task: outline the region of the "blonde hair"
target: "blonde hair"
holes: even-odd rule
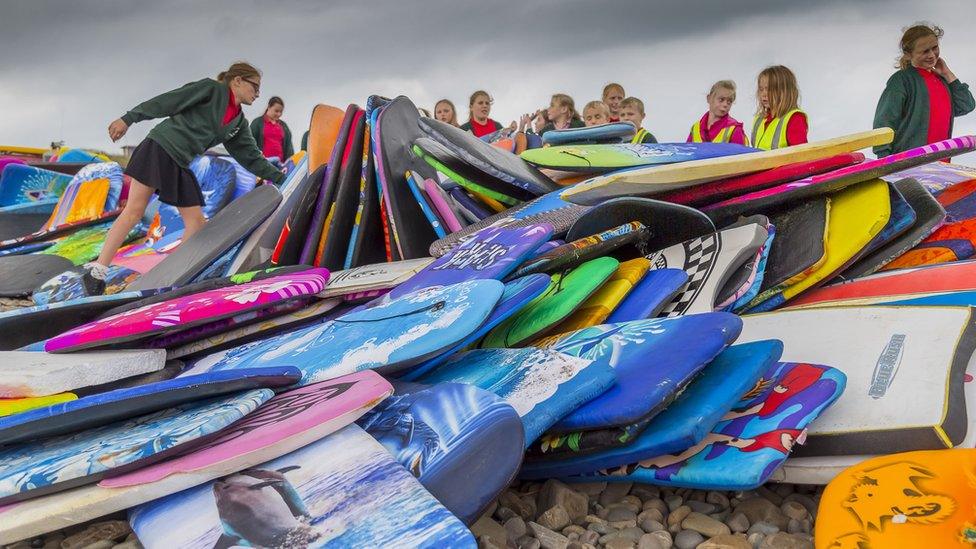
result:
[[[226,70],[219,73],[216,79],[221,82],[228,84],[236,77],[240,77],[243,79],[252,78],[261,76],[261,71],[250,64],[245,62],[235,62]]]
[[[734,81],[730,80],[719,80],[712,85],[709,92],[708,91],[707,97],[710,97],[714,94],[720,89],[724,89],[728,90],[732,92],[732,101],[735,101],[736,93],[736,85]]]
[[[606,98],[610,92],[614,90],[618,90],[621,94],[621,95],[625,95],[625,90],[621,84],[612,82],[603,87],[602,98]]]
[[[552,95],[550,100],[558,105],[567,107],[570,115],[570,119],[578,119],[581,117],[575,108],[575,103],[572,97],[566,94],[558,93]]]
[[[642,117],[645,115],[644,105],[643,101],[638,98],[634,97],[628,97],[621,101],[620,107],[623,108],[632,106],[637,108]]]
[[[592,109],[596,109],[601,110],[609,119],[610,110],[607,104],[600,100],[595,100],[587,103],[583,110],[585,114],[586,110]]]
[[[931,36],[941,39],[944,34],[943,29],[933,24],[921,22],[904,29],[900,44],[901,53],[896,60],[895,68],[904,69],[911,66],[911,55],[918,40],[924,38]]]
[[[452,101],[446,98],[440,100],[436,102],[434,108],[434,113],[436,117],[437,107],[443,103],[448,105],[451,109],[451,117],[448,123],[456,127],[459,126],[457,119],[457,113],[456,108]]]
[[[762,79],[767,78],[767,94],[769,102],[769,114],[774,118],[782,117],[788,112],[798,108],[799,92],[796,77],[790,69],[781,65],[767,67],[759,73],[757,80],[757,89]],[[757,99],[758,105],[757,114],[762,115],[767,114],[758,98],[758,90]]]
[[[469,120],[473,120],[473,115],[471,107],[472,107],[477,98],[483,96],[487,98],[490,105],[494,101],[487,91],[482,90],[478,90],[471,94],[469,101]]]

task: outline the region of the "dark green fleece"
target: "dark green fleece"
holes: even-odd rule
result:
[[[136,106],[121,117],[127,125],[156,118],[166,118],[149,132],[148,137],[157,143],[167,151],[176,163],[187,168],[192,159],[214,146],[222,144],[233,157],[248,170],[259,177],[279,183],[285,178],[284,174],[267,161],[256,144],[242,112],[224,126],[222,122],[229,100],[229,88],[225,84],[206,78],[160,95]]]
[[[894,129],[894,140],[890,144],[874,147],[875,154],[880,157],[927,145],[929,110],[929,99],[925,81],[913,66],[898,71],[890,77],[877,105],[873,124],[874,128],[888,127]],[[939,76],[949,92],[953,117],[965,115],[974,110],[976,103],[968,85],[958,80],[949,83]],[[953,120],[950,118],[950,138],[952,133]]]

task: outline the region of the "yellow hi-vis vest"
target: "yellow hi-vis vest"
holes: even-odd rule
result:
[[[765,118],[762,114],[757,114],[754,118],[751,140],[752,146],[760,149],[767,150],[782,148],[788,146],[786,132],[787,126],[792,116],[798,113],[806,115],[801,109],[793,109],[781,117],[774,118],[767,124]]]
[[[638,144],[643,143],[644,138],[648,135],[649,132],[643,128],[639,128],[632,139],[630,144]]]
[[[736,126],[729,126],[720,131],[711,141],[715,143],[729,143],[736,128]],[[700,120],[694,123],[691,129],[692,142],[697,143],[705,142],[701,132]]]

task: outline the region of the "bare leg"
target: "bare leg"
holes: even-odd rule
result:
[[[126,205],[121,213],[112,225],[106,236],[102,249],[97,261],[101,265],[108,267],[129,233],[141,219],[155,191],[151,188],[132,178]]]
[[[180,207],[178,210],[184,222],[184,230],[182,240],[184,242],[201,229],[206,224],[206,219],[203,214],[201,206],[194,206],[190,207]]]

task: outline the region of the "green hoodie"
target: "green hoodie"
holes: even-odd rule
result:
[[[294,154],[294,150],[292,140],[292,135],[288,126],[283,120],[279,120],[279,124],[283,127],[283,157],[280,161],[285,162]],[[264,117],[262,116],[253,120],[250,124],[250,130],[259,149],[263,150],[264,143],[263,142]]]
[[[121,118],[128,126],[138,122],[158,118],[166,118],[149,132],[148,137],[164,148],[179,166],[188,167],[192,159],[214,146],[222,143],[229,153],[249,171],[259,177],[279,183],[285,178],[284,174],[267,161],[256,144],[244,116],[240,113],[226,125],[221,124],[229,102],[229,89],[227,85],[209,78],[188,84],[141,103],[124,114]]]
[[[930,109],[928,93],[925,82],[913,66],[898,71],[890,77],[877,105],[873,128],[889,127],[894,130],[894,140],[890,144],[874,147],[874,151],[878,158],[922,146],[927,145],[928,122]],[[949,83],[939,76],[949,91],[953,117],[965,115],[974,110],[976,103],[968,85],[958,80]],[[950,118],[950,137],[954,120]]]

